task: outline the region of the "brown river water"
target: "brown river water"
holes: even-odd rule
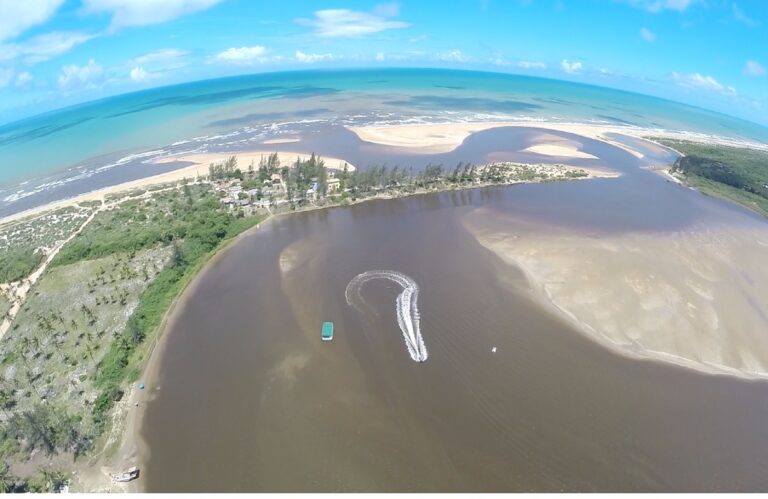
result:
[[[663,231],[705,219],[724,224],[763,224],[745,211],[667,183],[653,173],[637,170],[629,155],[612,148],[608,154],[621,155],[623,178],[490,188],[378,201],[275,218],[241,239],[210,264],[183,299],[167,331],[157,379],[146,381],[153,397],[147,405],[141,433],[148,447],[141,478],[146,491],[655,491],[768,490],[768,383],[705,374],[659,362],[625,358],[598,345],[532,299],[524,276],[481,245],[465,227],[467,216],[479,208],[492,214],[484,223],[492,226],[509,213],[546,225],[566,225],[584,234],[626,230]],[[398,326],[395,301],[402,288],[389,280],[373,280],[361,287],[365,306],[358,309],[347,304],[345,289],[359,273],[382,269],[404,273],[419,286],[420,330],[429,355],[425,363],[412,360]],[[320,341],[321,322],[335,322],[334,341]]]

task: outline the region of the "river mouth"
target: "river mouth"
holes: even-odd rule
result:
[[[503,215],[522,219],[544,233],[563,231],[589,238],[638,234],[672,234],[705,224],[709,231],[732,225],[763,230],[765,223],[737,208],[668,184],[654,173],[626,168],[626,175],[613,179],[477,189],[382,201],[280,217],[240,240],[203,272],[179,306],[175,321],[170,325],[157,379],[150,382],[159,393],[147,406],[141,434],[150,450],[142,470],[146,489],[153,492],[218,491],[689,491],[766,490],[764,466],[768,461],[768,383],[704,374],[671,364],[622,356],[592,341],[534,297],[535,287],[522,271],[479,243],[465,223],[473,217],[510,227]],[[394,305],[404,287],[384,281],[370,282],[363,290],[366,306],[363,313],[348,304],[344,292],[355,275],[386,268],[408,276],[419,286],[420,328],[430,356],[416,363],[405,348]],[[319,328],[327,320],[335,321],[334,341],[322,343]],[[616,200],[616,188],[624,196],[612,213],[604,209]],[[644,196],[662,207],[642,209]]]

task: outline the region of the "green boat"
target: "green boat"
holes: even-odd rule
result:
[[[321,335],[322,341],[329,341],[333,340],[334,326],[333,322],[323,322],[322,326]]]

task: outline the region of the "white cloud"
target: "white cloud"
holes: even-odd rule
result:
[[[144,68],[140,66],[136,66],[131,69],[130,74],[130,79],[135,82],[141,82],[146,81],[149,77],[148,73]]]
[[[333,54],[329,53],[320,54],[318,53],[310,53],[308,54],[301,51],[296,51],[295,56],[296,61],[300,63],[314,63],[318,62],[334,60],[335,58]]]
[[[0,3],[0,41],[8,40],[22,33],[31,27],[42,24],[52,17],[53,15],[64,2],[64,0],[2,0]]]
[[[745,64],[743,72],[745,75],[752,76],[762,76],[766,74],[766,68],[756,61],[752,60],[748,60]]]
[[[625,0],[625,2],[634,7],[642,9],[652,13],[658,13],[667,10],[682,12],[686,10],[692,5],[699,2],[701,0]]]
[[[449,62],[457,62],[461,63],[470,61],[471,58],[458,49],[454,49],[449,51],[437,54],[437,58],[442,61]]]
[[[65,90],[75,90],[85,88],[96,88],[101,80],[103,73],[103,68],[92,59],[90,59],[87,64],[82,66],[73,65],[63,66],[58,79],[59,87]]]
[[[640,34],[647,42],[651,42],[651,43],[656,41],[656,34],[644,27],[640,29]]]
[[[138,65],[144,65],[156,63],[165,63],[187,56],[188,52],[179,49],[171,48],[166,49],[162,49],[147,53],[134,59],[133,62]]]
[[[266,54],[268,50],[263,46],[257,45],[255,46],[233,47],[225,50],[215,55],[214,59],[221,62],[236,64],[248,64],[256,62],[267,62]]]
[[[378,52],[375,56],[375,60],[380,62],[385,60],[385,54],[382,52]]]
[[[296,23],[314,28],[314,34],[324,37],[359,37],[393,29],[399,29],[409,27],[409,23],[390,19],[398,15],[399,9],[396,3],[378,5],[372,12],[355,11],[347,9],[329,9],[315,11],[313,19],[297,19]]]
[[[72,31],[70,32],[61,31],[47,33],[37,36],[18,44],[13,43],[0,45],[0,60],[9,60],[18,58],[22,58],[26,63],[32,64],[44,61],[65,53],[77,46],[95,37],[96,35],[83,32]]]
[[[720,93],[724,95],[736,96],[737,92],[735,88],[731,86],[726,86],[722,84],[713,77],[700,74],[701,73],[683,74],[676,72],[672,72],[671,75],[673,80],[681,87],[695,89],[701,89]]]
[[[572,63],[565,59],[563,59],[560,64],[562,70],[567,73],[571,74],[580,72],[583,68],[582,62],[572,62]]]
[[[427,39],[429,37],[425,34],[424,34],[409,38],[408,41],[410,43],[416,43]]]
[[[746,15],[735,2],[732,5],[732,14],[735,20],[744,24],[749,27],[757,27],[760,23]]]
[[[105,13],[112,16],[112,29],[131,26],[140,26],[160,23],[212,7],[222,0],[83,0],[83,12],[87,14]]]
[[[28,72],[25,71],[17,75],[15,83],[15,86],[19,88],[25,87],[27,84],[33,80],[33,76]]]

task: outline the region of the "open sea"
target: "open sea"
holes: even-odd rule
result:
[[[269,73],[194,82],[112,97],[52,112],[0,126],[0,217],[95,189],[179,168],[177,163],[154,164],[157,159],[176,154],[253,149],[262,141],[288,134],[310,135],[323,130],[338,130],[347,125],[412,123],[473,120],[535,120],[600,123],[695,132],[768,143],[768,128],[725,115],[648,96],[575,83],[516,75],[436,69],[378,69],[374,70],[312,71]],[[364,167],[376,162],[377,158],[365,156],[348,159]],[[330,154],[320,143],[315,152]]]

